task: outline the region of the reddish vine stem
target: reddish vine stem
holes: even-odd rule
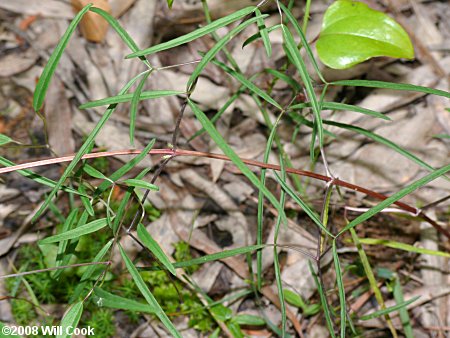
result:
[[[231,161],[226,155],[219,154],[179,149],[153,149],[148,153],[151,155],[169,155],[173,157],[182,156],[188,156],[201,157],[221,160],[226,161]],[[53,158],[20,164],[13,166],[0,168],[0,174],[26,169],[72,161],[75,155],[69,155],[67,156]],[[432,225],[436,230],[450,239],[450,231],[442,227],[435,221],[430,218],[421,210],[399,201],[392,203],[417,217],[422,219]],[[333,184],[339,186],[358,192],[360,192],[377,199],[384,200],[388,198],[388,196],[354,184],[335,178]],[[127,149],[129,150],[122,150],[92,153],[83,155],[82,159],[89,159],[105,157],[131,155],[136,154],[140,154],[141,150]],[[329,182],[333,180],[331,177],[304,170],[297,169],[286,167],[286,172],[319,180]],[[280,171],[281,167],[278,165],[260,162],[255,160],[240,158],[245,164],[262,168]]]

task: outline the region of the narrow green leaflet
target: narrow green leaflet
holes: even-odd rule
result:
[[[82,302],[78,302],[73,305],[70,308],[66,313],[62,319],[60,324],[61,328],[60,332],[63,334],[59,334],[55,337],[60,338],[64,338],[73,336],[70,334],[77,326],[81,317],[83,310],[83,304]]]
[[[258,19],[257,24],[258,22],[258,28],[263,41],[264,46],[266,50],[267,56],[270,58],[272,54],[272,48],[267,28],[265,25],[264,21],[261,17],[261,19]],[[257,8],[256,7],[255,12],[257,16],[261,16],[261,11]]]
[[[382,245],[388,247],[405,251],[412,252],[420,254],[425,254],[429,255],[440,256],[450,258],[450,254],[442,251],[433,250],[422,248],[407,244],[395,241],[381,239],[369,238],[360,238],[359,240],[362,244],[373,245]]]
[[[319,281],[317,274],[314,271],[312,266],[311,261],[308,261],[309,267],[318,290],[322,307],[326,321],[328,329],[329,332],[332,338],[336,338],[333,322],[331,318],[330,310],[328,304],[325,292],[323,289],[322,285]]]
[[[136,121],[139,102],[140,101],[140,97],[142,94],[143,88],[147,79],[150,75],[151,73],[149,70],[142,78],[133,94],[130,107],[130,127],[129,131],[130,135],[130,143],[134,148],[134,138]]]
[[[359,319],[364,321],[376,318],[390,313],[398,310],[405,307],[414,302],[420,298],[420,296],[416,296],[409,300],[391,307],[376,311],[367,315],[360,317]]]
[[[103,127],[110,117],[115,110],[117,105],[110,105],[106,110],[79,150],[70,164],[68,165],[58,181],[46,198],[44,202],[34,216],[32,222],[36,221],[42,214],[46,210],[56,193],[60,189],[64,182],[69,176],[78,163],[81,159],[84,154],[90,150],[95,139],[97,135]],[[144,74],[141,73],[136,76],[127,83],[120,91],[119,95],[125,94],[137,79]]]
[[[96,303],[99,307],[106,307],[116,309],[126,310],[138,312],[155,313],[155,309],[148,304],[143,303],[139,302],[112,294],[100,288],[96,287],[94,290],[94,294],[97,296]]]
[[[55,188],[57,184],[57,182],[33,172],[33,171],[26,169],[16,170],[15,172],[40,184],[47,186],[51,188]],[[16,164],[9,160],[1,156],[0,157],[0,164],[6,166],[4,167],[8,167],[15,166]],[[60,186],[59,189],[63,191],[73,193],[79,195],[81,194],[76,190],[72,188],[64,186]]]
[[[279,104],[271,97],[264,91],[257,86],[244,76],[243,74],[236,71],[227,66],[223,63],[213,59],[213,63],[221,68],[227,73],[233,77],[253,93],[259,96],[263,99],[277,108],[282,110],[281,104]]]
[[[111,181],[114,182],[123,177],[127,173],[144,159],[148,154],[154,145],[155,143],[155,139],[152,139],[139,155],[138,155],[129,161],[111,175],[110,174],[109,180],[105,180],[96,190],[95,195],[98,196],[108,188],[112,184]],[[142,179],[142,177],[136,179]]]
[[[188,103],[197,118],[202,125],[211,137],[219,147],[230,159],[236,166],[252,183],[254,185],[263,192],[265,196],[272,204],[281,216],[284,223],[287,223],[287,219],[284,210],[281,206],[279,202],[271,192],[263,185],[261,183],[255,174],[244,164],[240,158],[227,143],[219,133],[211,122],[208,118],[198,107],[194,102],[189,99]]]
[[[324,120],[324,124],[330,125],[345,129],[356,132],[390,148],[405,157],[411,160],[422,167],[430,171],[436,170],[435,169],[422,160],[406,150],[395,143],[375,133],[357,126],[350,125],[332,121]]]
[[[209,24],[192,32],[171,40],[148,48],[144,50],[139,51],[126,56],[126,58],[132,58],[155,53],[161,51],[169,49],[189,42],[215,31],[220,28],[225,26],[244,17],[248,15],[254,11],[255,7],[247,7],[241,10],[235,12],[227,16],[220,19],[216,20]]]
[[[149,304],[154,310],[155,314],[161,321],[173,336],[178,338],[182,338],[181,334],[178,331],[160,306],[142,278],[136,268],[128,257],[123,249],[119,243],[119,250],[127,268],[140,291]]]
[[[99,179],[106,180],[108,179],[105,175],[95,168],[86,163],[83,166],[83,171],[84,171],[89,175],[93,177]]]
[[[315,120],[314,121],[317,129],[317,133],[319,140],[319,145],[322,146],[323,144],[323,128],[321,114],[321,109],[315,93],[312,81],[309,75],[305,64],[296,45],[293,37],[291,33],[287,27],[283,25],[282,28],[283,36],[288,57],[290,58],[292,62],[296,67],[301,77],[305,87],[307,95],[311,105],[314,115]]]
[[[398,310],[400,319],[403,327],[404,329],[404,334],[406,338],[414,338],[414,334],[411,323],[410,317],[408,311],[405,307],[403,307]],[[404,302],[404,296],[402,287],[400,282],[400,278],[396,275],[393,282],[393,292],[394,298],[397,304],[405,303]]]
[[[246,314],[240,314],[242,315],[237,315],[233,317],[232,321],[240,325],[259,326],[265,325],[266,323],[264,319],[258,316]]]
[[[242,45],[242,48],[257,40],[262,38],[260,32],[258,32],[246,39]],[[282,25],[278,24],[267,28],[267,32],[270,33],[275,30],[281,28],[281,26]]]
[[[347,225],[344,229],[339,232],[337,236],[358,225],[378,213],[385,208],[421,187],[450,171],[450,164],[446,166],[434,171],[411,184],[386,199],[356,218]]]
[[[346,0],[340,0],[333,3],[326,11],[323,19],[322,28],[316,45],[318,54],[323,63],[332,68],[337,69],[345,69],[367,60],[373,57],[384,56],[399,58],[414,59],[414,50],[412,44],[408,35],[402,27],[394,20],[385,14],[370,8],[365,4],[361,2]]]
[[[101,262],[103,258],[106,254],[110,248],[113,243],[114,239],[110,239],[105,245],[97,254],[94,258],[92,262]],[[95,270],[98,266],[96,265],[90,265],[84,272],[80,279],[80,283],[86,281],[91,277]]]
[[[292,87],[295,91],[296,92],[300,92],[302,89],[301,85],[292,77],[277,70],[269,68],[268,68],[264,71],[283,81]],[[292,105],[290,108],[294,108]]]
[[[220,252],[203,256],[186,261],[176,262],[172,264],[175,269],[180,268],[184,268],[196,265],[198,265],[213,261],[221,260],[230,257],[234,256],[248,253],[253,252],[257,250],[265,248],[268,245],[263,244],[259,245],[255,245],[237,248],[236,249],[224,250]],[[153,267],[149,269],[147,268],[141,268],[144,270],[159,270],[157,267],[153,268]]]
[[[92,4],[88,4],[78,13],[72,21],[58,44],[53,52],[40,77],[35,90],[33,100],[33,107],[35,111],[39,111],[42,107],[46,93],[52,77],[55,71],[61,57],[68,43],[71,36],[75,30],[76,27],[81,20],[84,15],[92,6]]]
[[[58,253],[57,251],[55,266],[59,266],[64,265],[70,260],[71,253],[65,253],[68,245],[68,241],[61,241],[58,246]],[[65,232],[71,230],[76,219],[78,215],[78,208],[76,208],[71,211],[67,217],[65,222],[63,225],[62,232]],[[52,278],[57,278],[64,270],[57,270],[52,272]]]
[[[168,7],[171,9],[173,4],[174,0],[167,0]]]
[[[323,231],[331,237],[334,238],[335,236],[324,226],[316,212],[311,209],[283,180],[279,177],[277,173],[275,173],[277,181],[286,192],[294,201],[300,205],[305,212],[311,219],[314,223],[320,227]]]
[[[187,82],[186,89],[188,93],[192,91],[197,80],[203,70],[214,58],[219,51],[236,35],[247,27],[255,22],[261,18],[267,17],[267,15],[262,15],[248,20],[233,29],[222,38],[204,55],[202,59],[197,65]]]
[[[305,35],[305,33],[298,23],[298,21],[289,9],[280,2],[280,6],[283,11],[288,19],[291,23],[299,36],[302,44],[305,49],[309,59],[313,66],[320,79],[321,79],[323,83],[327,83],[327,82],[324,78],[321,73],[315,57],[313,53]]]
[[[153,254],[175,277],[176,275],[176,271],[169,259],[159,245],[148,232],[146,228],[139,222],[137,229],[137,233],[139,238],[142,242]]]
[[[39,241],[40,245],[48,244],[70,239],[77,238],[84,235],[97,231],[103,228],[108,224],[106,217],[101,219],[95,220],[91,222],[71,230],[49,237]]]
[[[9,137],[3,134],[0,134],[0,146],[2,146],[11,142],[13,142],[13,140]]]
[[[346,104],[335,102],[322,102],[322,109],[351,111],[356,112],[386,120],[392,120],[387,116],[382,114],[382,113],[354,105]],[[300,109],[312,107],[310,103],[301,103],[291,106],[290,109]]]
[[[131,51],[135,52],[139,51],[139,48],[135,42],[128,33],[124,30],[116,19],[112,15],[105,11],[99,8],[91,7],[90,10],[91,11],[102,16],[111,26],[115,30],[119,36],[127,45]],[[151,68],[151,66],[148,61],[145,57],[140,57],[144,64]]]
[[[153,184],[143,180],[139,179],[128,179],[123,182],[123,183],[131,187],[136,187],[150,190],[155,191],[159,191],[159,187]]]
[[[332,240],[332,252],[336,275],[336,281],[338,289],[339,294],[340,312],[341,325],[340,330],[341,338],[346,338],[346,321],[347,317],[346,304],[346,298],[344,285],[343,280],[342,272],[337,251],[336,240]]]
[[[369,80],[340,80],[329,83],[331,85],[344,86],[352,86],[356,87],[360,86],[363,87],[376,88],[397,90],[404,91],[408,91],[419,92],[427,94],[431,94],[448,98],[450,98],[450,93],[446,91],[416,85],[400,83],[394,83],[381,81]]]
[[[131,187],[129,188],[128,188],[124,196],[122,197],[121,202],[116,212],[116,216],[114,219],[112,226],[113,233],[116,234],[117,231],[120,224],[123,220],[123,216],[124,216],[126,211],[126,207],[131,197],[134,190],[135,189]],[[147,168],[142,171],[136,176],[136,179],[142,179],[151,169],[152,168]]]
[[[123,94],[102,99],[93,101],[83,104],[78,108],[85,109],[90,108],[107,105],[111,105],[115,104],[128,102],[133,99],[134,93],[127,94]],[[181,95],[185,93],[181,91],[169,90],[156,90],[154,91],[144,91],[139,95],[139,100],[154,99],[168,96]]]

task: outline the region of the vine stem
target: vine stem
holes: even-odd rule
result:
[[[371,190],[358,185],[324,175],[319,174],[309,171],[286,167],[286,172],[319,180],[327,183],[332,181],[334,185],[340,186],[354,191],[359,192],[380,200],[386,200],[388,196]],[[172,158],[180,156],[188,156],[199,157],[222,160],[231,162],[231,160],[225,155],[206,152],[202,152],[189,150],[164,148],[165,149],[153,149],[148,153],[151,155],[168,155]],[[67,162],[71,162],[76,155],[69,155],[67,156],[52,158],[19,164],[14,166],[0,168],[0,174],[37,167]],[[396,200],[393,204],[417,217],[422,219],[430,224],[439,232],[450,239],[450,231],[440,225],[429,217],[421,210]],[[82,159],[89,159],[105,157],[131,155],[141,154],[142,150],[132,149],[122,150],[91,153],[83,155]],[[245,164],[256,167],[281,171],[281,167],[275,164],[265,163],[249,159],[240,158]]]

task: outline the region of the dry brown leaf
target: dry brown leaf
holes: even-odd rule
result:
[[[101,42],[104,40],[108,27],[108,23],[99,15],[92,12],[87,12],[81,21],[80,25],[81,31],[84,37],[88,40],[94,42]],[[80,11],[82,8],[91,3],[96,7],[104,10],[110,13],[111,9],[109,4],[107,0],[71,0],[72,5],[76,11]]]

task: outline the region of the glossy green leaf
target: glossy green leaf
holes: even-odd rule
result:
[[[246,28],[258,20],[267,17],[267,15],[262,15],[248,20],[242,23],[233,29],[219,40],[202,58],[192,73],[187,82],[186,89],[187,92],[191,92],[195,86],[196,81],[204,69],[214,58],[219,51],[223,49],[228,42],[239,33]]]
[[[57,186],[57,182],[33,172],[33,171],[26,169],[22,169],[20,170],[16,170],[15,172],[40,184],[47,186],[51,188],[55,188]],[[1,156],[0,157],[0,164],[6,167],[11,167],[17,165],[15,163]],[[81,193],[72,188],[61,185],[59,185],[58,188],[60,190],[78,195]]]
[[[11,138],[3,134],[0,134],[0,146],[7,144],[13,141]]]
[[[316,45],[319,57],[323,63],[332,68],[337,69],[346,69],[374,57],[385,56],[410,59],[414,59],[414,50],[412,44],[408,35],[402,27],[394,20],[384,13],[371,9],[365,3],[347,0],[340,0],[333,3],[326,11],[323,20],[320,36]]]
[[[98,219],[86,224],[71,230],[49,237],[39,241],[40,245],[48,244],[70,239],[77,238],[84,235],[100,230],[108,224],[106,218],[101,218],[103,219]]]
[[[42,107],[49,84],[58,64],[61,57],[69,41],[71,36],[84,15],[92,6],[92,4],[88,4],[78,13],[72,21],[58,44],[54,50],[40,77],[35,90],[33,100],[33,107],[35,111],[39,111]]]
[[[175,277],[176,275],[176,271],[169,259],[160,246],[153,238],[148,232],[146,228],[139,222],[137,229],[137,233],[139,238],[142,242],[153,254]]]
[[[450,254],[442,251],[432,250],[418,247],[404,243],[388,240],[372,238],[359,238],[360,243],[370,245],[381,245],[392,248],[406,251],[421,254],[431,255],[445,257],[450,259]]]
[[[359,319],[364,321],[379,317],[390,313],[398,310],[405,307],[414,302],[420,298],[420,296],[416,296],[409,300],[399,304],[380,310],[374,312],[370,314],[360,317]]]
[[[150,190],[155,191],[159,191],[159,187],[153,184],[143,180],[139,179],[128,179],[123,182],[123,183],[127,185],[132,187],[136,187]]]
[[[136,43],[131,37],[113,16],[107,12],[99,8],[95,7],[91,7],[89,10],[103,17],[111,26],[130,49],[131,51],[136,52],[140,50]],[[140,58],[144,64],[151,68],[151,65],[145,57],[141,56]]]
[[[417,180],[381,202],[364,213],[357,217],[348,224],[339,232],[337,236],[341,235],[345,232],[370,218],[385,208],[409,194],[430,182],[443,175],[450,171],[450,164],[434,171],[427,175]]]
[[[354,105],[340,103],[338,102],[322,102],[322,109],[325,110],[327,109],[332,110],[337,110],[352,111],[379,118],[386,120],[392,120],[387,116],[382,114],[382,113]],[[290,109],[300,109],[308,107],[312,107],[310,103],[302,103],[291,106]]]
[[[78,109],[85,109],[90,108],[107,105],[111,105],[115,104],[128,102],[133,99],[134,93],[128,93],[130,94],[125,94],[109,97],[102,99],[89,102],[81,105]],[[156,90],[154,91],[143,91],[140,95],[138,100],[155,99],[162,97],[178,95],[185,94],[181,91],[167,90]]]
[[[240,315],[236,315],[232,320],[236,323],[240,325],[260,326],[265,325],[266,323],[264,319],[258,316],[246,314],[242,314]]]
[[[450,92],[445,91],[427,87],[410,84],[400,83],[395,83],[382,81],[370,80],[340,80],[329,83],[331,85],[348,86],[352,86],[356,87],[358,86],[371,88],[390,89],[395,90],[406,91],[419,92],[427,94],[431,94],[445,97],[450,98]]]
[[[263,185],[261,183],[255,174],[246,166],[242,160],[227,143],[220,134],[208,118],[199,108],[193,101],[189,100],[188,99],[188,103],[197,118],[202,125],[217,145],[230,159],[233,163],[252,183],[254,185],[262,191],[267,199],[269,200],[282,217],[284,223],[287,223],[287,220],[284,209],[283,209],[278,201],[272,193]]]
[[[73,331],[77,326],[81,317],[83,310],[83,302],[78,302],[70,307],[70,308],[66,313],[62,319],[60,324],[61,328],[60,332],[63,334],[59,334],[55,337],[59,338],[62,338],[71,337],[72,335],[68,333],[73,332]]]
[[[136,312],[155,313],[155,309],[148,304],[146,304],[122,297],[112,294],[100,288],[94,288],[94,293],[97,298],[95,301],[99,307],[106,307],[116,309],[127,310]]]
[[[163,310],[157,301],[140,275],[138,271],[132,262],[128,257],[123,249],[119,244],[118,246],[123,260],[135,283],[138,288],[151,307],[155,309],[155,314],[161,321],[169,331],[171,335],[177,338],[183,338],[179,332]]]
[[[210,24],[207,25],[192,32],[171,40],[128,55],[126,58],[131,58],[151,54],[178,46],[189,42],[215,31],[220,28],[225,26],[244,17],[248,15],[254,11],[255,7],[246,7],[227,16],[214,21]]]

